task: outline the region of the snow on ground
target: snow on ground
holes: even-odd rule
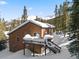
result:
[[[72,58],[67,48],[65,47],[67,46],[62,46],[61,52],[56,54],[52,53],[54,52],[50,52],[45,56],[46,55],[41,56],[37,56],[33,57],[32,54],[32,52],[27,49],[26,48],[26,53],[25,51],[26,55],[23,55],[23,50],[21,50],[15,53],[10,52],[8,48],[2,51],[0,51],[0,59],[76,59],[76,57],[74,55]],[[68,41],[67,38],[62,37],[62,38],[58,35],[54,35],[53,41],[57,44],[59,45],[60,44],[66,43]]]
[[[64,35],[65,34],[58,35],[54,33],[53,34],[53,41],[57,44],[59,45],[60,44],[64,43],[68,41],[66,36],[65,38]]]
[[[15,53],[12,53],[7,50],[7,49],[4,51],[0,52],[0,59],[50,59],[48,58],[53,59],[76,59],[76,57],[74,55],[72,58],[66,47],[62,47],[62,49],[60,53],[55,54],[51,52],[49,53],[45,56],[36,56],[34,57],[32,56],[30,51],[28,50],[29,51],[25,50],[27,51],[25,56],[24,54],[23,56],[23,50],[19,51]]]

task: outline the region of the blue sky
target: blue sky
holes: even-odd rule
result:
[[[58,4],[56,5],[63,4],[63,1],[66,1],[64,0],[0,0],[0,17],[4,17],[6,20],[10,20],[16,18],[23,16],[22,15],[24,4],[27,8],[29,17],[30,16],[32,15],[35,16],[33,15],[45,17],[46,16],[53,15],[54,13],[55,5]],[[71,0],[69,0],[69,1],[70,1]]]

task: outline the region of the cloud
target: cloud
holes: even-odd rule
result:
[[[4,5],[8,3],[7,2],[3,0],[0,0],[0,5]]]

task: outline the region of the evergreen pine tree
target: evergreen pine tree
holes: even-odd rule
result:
[[[76,37],[76,41],[74,41],[74,42],[70,44],[69,48],[69,52],[70,51],[72,55],[76,55],[77,57],[77,59],[79,59],[79,40],[78,42],[79,38],[79,0],[73,0],[72,11],[71,16],[71,20],[69,28],[70,26],[70,30],[68,30],[72,33],[70,34],[74,33],[74,35],[70,38],[73,39],[74,39],[75,35]]]
[[[26,6],[24,6],[22,18],[22,22],[21,20],[22,23],[26,21],[28,16],[27,15],[27,11]]]
[[[60,3],[60,15],[63,15],[63,11],[62,13],[63,9],[63,7]]]
[[[64,28],[63,26],[64,31],[67,31],[68,23],[69,19],[68,12],[67,8],[68,10],[68,3],[67,2],[69,1],[66,0],[63,4],[63,22]]]
[[[55,9],[55,17],[57,17],[58,13],[58,6],[56,4]]]

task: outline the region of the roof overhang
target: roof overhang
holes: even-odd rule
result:
[[[49,29],[55,28],[55,26],[50,24],[41,22],[34,20],[27,20],[27,21],[18,26],[9,32],[8,35],[15,31],[16,30],[20,28],[26,24],[30,22],[41,27],[42,28],[51,28]]]

